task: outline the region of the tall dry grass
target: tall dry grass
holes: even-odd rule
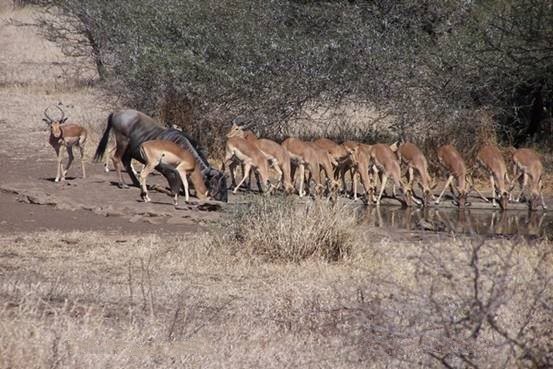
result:
[[[323,199],[308,200],[307,203],[301,204],[293,197],[258,197],[250,197],[245,204],[234,209],[226,226],[225,238],[221,242],[232,244],[238,250],[247,254],[258,256],[265,260],[275,262],[298,262],[312,258],[320,259],[326,261],[338,261],[348,257],[351,253],[358,239],[355,229],[356,221],[352,206],[341,203],[333,203]]]
[[[284,367],[327,368],[439,368],[444,366],[436,357],[446,357],[449,363],[462,362],[457,355],[468,354],[477,367],[526,368],[528,354],[547,352],[553,342],[548,321],[548,305],[552,300],[550,242],[528,244],[519,242],[490,240],[481,244],[461,239],[427,239],[419,242],[398,238],[376,241],[373,231],[356,228],[356,232],[363,236],[351,244],[351,257],[330,264],[315,256],[301,262],[269,261],[249,252],[236,252],[236,244],[222,243],[219,235],[149,235],[143,236],[48,232],[0,237],[0,368],[105,368],[203,367],[280,368]],[[491,316],[504,334],[513,335],[527,346],[526,350],[508,341],[491,328],[486,319]],[[478,337],[470,337],[476,327],[480,327]]]

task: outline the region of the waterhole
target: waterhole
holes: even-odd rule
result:
[[[462,210],[454,208],[404,208],[392,206],[385,206],[377,207],[373,206],[359,209],[359,219],[360,223],[392,230],[397,229],[430,231],[472,235],[476,234],[489,237],[504,236],[543,237],[551,238],[553,234],[553,214],[546,212],[530,212],[526,210],[508,210],[504,211],[484,209],[466,209]]]

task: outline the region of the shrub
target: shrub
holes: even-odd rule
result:
[[[338,203],[334,204],[324,200],[307,201],[306,205],[287,197],[256,197],[247,205],[237,207],[233,212],[226,238],[237,251],[260,257],[268,261],[281,262],[298,262],[312,258],[318,258],[325,261],[338,261],[350,255],[356,241],[354,212],[351,207]]]

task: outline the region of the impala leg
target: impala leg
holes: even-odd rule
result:
[[[277,188],[281,188],[279,187],[285,188],[284,183],[284,177],[283,172],[277,162],[273,161],[272,164],[273,169],[277,172],[278,176],[278,178],[277,182],[278,186]]]
[[[59,146],[55,147],[54,148],[54,149],[56,153],[56,176],[54,181],[57,182],[59,182],[61,177],[62,159],[62,154],[61,147]]]
[[[299,196],[302,197],[305,195],[304,190],[305,171],[305,167],[302,163],[299,168],[300,172],[300,181],[299,192]]]
[[[388,179],[388,175],[385,173],[383,173],[382,178],[381,188],[379,194],[378,198],[377,199],[377,206],[381,205],[380,204],[380,201],[386,184]]]
[[[450,186],[453,180],[453,175],[450,175],[447,180],[445,185],[437,200],[436,199],[435,204],[438,205],[439,204],[441,199],[445,192],[448,187],[449,186]]]
[[[520,178],[522,174],[522,172],[519,173],[519,169],[517,164],[515,163],[513,166],[513,178],[509,185],[509,201],[514,200],[515,202],[519,202],[522,194],[522,190],[520,192],[518,197],[512,195],[516,186],[517,181],[518,182],[520,187],[522,188],[522,186],[520,182]]]
[[[342,193],[347,193],[347,185],[345,180],[345,176],[347,171],[347,167],[344,165],[345,166],[341,166],[339,170],[339,176],[342,184],[341,189]]]
[[[84,161],[84,148],[82,144],[79,144],[78,146],[80,154],[81,165],[82,173],[82,178],[86,178],[85,166]]]
[[[234,194],[237,194],[236,193],[239,188],[248,177],[249,179],[249,175],[251,170],[251,164],[247,163],[244,166],[244,175],[242,179],[238,184],[233,191]]]
[[[523,172],[522,179],[523,177],[522,181],[521,188],[519,196],[517,200],[517,202],[519,202],[522,195],[523,195],[528,183],[528,176],[526,172]],[[526,199],[526,194],[525,197]]]
[[[373,173],[373,187],[374,191],[372,191],[372,200],[373,202],[377,202],[376,192],[377,186],[377,179],[379,178],[379,174],[378,170],[376,166],[374,166],[372,167]]]
[[[236,187],[236,169],[239,164],[236,160],[232,159],[230,162],[230,164],[228,165],[231,178],[231,185],[232,187]]]
[[[541,200],[543,209],[546,210],[547,208],[547,207],[544,200],[543,191],[543,182],[541,178],[539,181],[539,188]],[[542,220],[543,222],[543,218],[542,216]]]
[[[105,156],[104,168],[104,172],[109,173],[110,169],[109,168],[109,163],[110,159],[113,163],[115,152],[117,147],[115,146],[111,148]]]
[[[185,193],[185,202],[188,203],[189,201],[189,186],[187,177],[186,172],[181,166],[177,166],[177,170],[179,174],[184,187]],[[178,191],[175,195],[174,202],[175,206],[179,205],[178,204]]]
[[[128,187],[124,181],[122,175],[121,166],[123,163],[122,158],[123,160],[123,154],[126,149],[126,145],[122,142],[120,143],[118,140],[115,153],[113,157],[112,156],[112,161],[116,171],[119,181],[119,187],[122,188],[128,188]],[[131,179],[132,181],[132,177],[131,175]]]
[[[73,148],[72,146],[68,146],[66,147],[68,155],[68,160],[66,165],[62,173],[62,181],[65,180],[65,177],[74,159]]]
[[[263,188],[262,187],[260,178],[259,169],[255,167],[253,171],[255,175],[258,192],[261,193],[263,192]],[[251,171],[250,173],[249,179],[250,185],[250,190],[251,188]]]
[[[151,200],[149,197],[147,189],[146,180],[147,176],[152,172],[157,164],[157,163],[152,162],[148,162],[146,166],[143,169],[140,174],[140,178],[141,192],[141,197],[143,198],[144,202],[150,202]]]
[[[357,173],[355,172],[352,176],[352,184],[354,196],[354,200],[356,200],[358,199],[357,194]]]
[[[492,203],[493,207],[495,207],[497,206],[496,199],[496,192],[495,183],[493,175],[490,175],[490,179],[492,190]]]

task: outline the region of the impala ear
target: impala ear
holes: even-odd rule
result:
[[[66,122],[68,118],[66,117],[64,118],[61,120],[60,119],[60,124],[62,124]]]
[[[44,121],[47,125],[51,125],[52,122],[49,120],[45,118],[43,118],[42,121]]]
[[[393,152],[397,152],[399,148],[399,145],[398,141],[394,142],[393,144],[389,146],[390,148]]]

